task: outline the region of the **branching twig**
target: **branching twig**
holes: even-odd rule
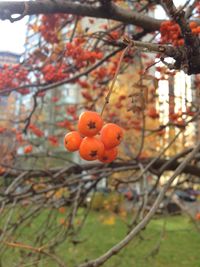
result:
[[[116,245],[109,250],[104,254],[98,258],[94,260],[89,261],[78,266],[81,267],[96,267],[100,266],[109,259],[109,258],[118,253],[147,225],[154,215],[165,195],[165,194],[172,183],[176,178],[184,169],[187,164],[195,157],[196,153],[198,153],[200,149],[200,142],[199,142],[192,151],[183,161],[177,168],[173,174],[169,179],[165,185],[163,187],[149,212],[147,214],[144,218],[127,236]]]

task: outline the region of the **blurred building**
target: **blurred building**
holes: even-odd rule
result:
[[[14,132],[11,129],[15,127],[14,123],[14,119],[16,115],[17,105],[17,100],[18,96],[17,93],[13,92],[9,94],[0,95],[0,163],[3,164],[3,167],[12,164],[16,149],[15,148],[16,145],[14,136],[15,136]],[[0,51],[0,67],[1,69],[4,65],[8,65],[11,66],[19,63],[21,55],[10,52],[6,52],[2,51],[1,53]]]
[[[10,94],[5,94],[0,96],[0,125],[1,127],[6,126],[4,127],[9,127],[10,123],[11,123],[10,120],[14,115],[16,110],[16,106],[17,94],[14,92]],[[1,53],[0,51],[0,67],[1,69],[4,65],[8,65],[11,66],[19,63],[21,55],[15,53],[2,51]]]
[[[66,127],[58,127],[57,124],[65,121],[72,120],[72,118],[66,112],[67,107],[71,105],[77,104],[80,100],[80,94],[76,84],[66,84],[57,86],[55,88],[39,95],[37,99],[39,107],[34,113],[32,117],[32,122],[37,124],[37,127],[44,131],[44,137],[37,137],[30,133],[29,140],[32,140],[34,144],[37,144],[37,153],[43,153],[49,150],[50,151],[57,154],[64,153],[64,156],[66,156],[66,151],[63,145],[57,147],[51,146],[48,141],[48,136],[56,136],[60,144],[64,144],[63,143],[64,134],[67,132]],[[31,53],[37,56],[43,55],[43,52],[41,48],[43,43],[42,43],[40,34],[35,30],[41,22],[41,16],[32,15],[29,18],[27,25],[26,40],[25,47],[25,51],[23,57],[25,60],[30,58]],[[73,153],[69,153],[69,158],[74,157]],[[35,77],[32,77],[32,82],[35,83]],[[37,88],[32,88],[33,92],[37,91]],[[38,62],[38,67],[44,62]],[[51,44],[49,49],[51,52]],[[33,105],[30,102],[29,106]],[[25,106],[28,104],[24,102]],[[31,98],[31,93],[29,98]],[[47,46],[48,49],[48,43]]]
[[[15,53],[3,51],[1,52],[0,53],[0,68],[5,64],[10,65],[14,65],[18,63],[19,63],[21,55]]]

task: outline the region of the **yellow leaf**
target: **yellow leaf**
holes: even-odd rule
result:
[[[103,224],[108,225],[114,225],[116,220],[114,216],[113,215],[109,216],[109,217],[104,219]]]

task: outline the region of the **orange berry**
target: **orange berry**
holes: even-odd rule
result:
[[[155,107],[150,107],[147,112],[149,117],[151,117],[153,119],[159,118],[159,114],[156,109]]]
[[[66,211],[65,207],[60,207],[59,210],[60,214],[61,212],[62,214],[66,212]]]
[[[32,152],[33,147],[31,146],[33,145],[29,145],[24,148],[24,153],[27,154],[31,152]]]
[[[82,139],[80,133],[76,131],[72,131],[72,132],[67,133],[64,138],[64,145],[67,150],[71,152],[73,152],[79,149]]]
[[[66,221],[65,218],[60,218],[59,221],[60,226],[61,225],[65,225]]]
[[[104,150],[104,146],[102,142],[98,139],[95,137],[84,137],[82,141],[79,149],[79,153],[82,158],[89,161],[96,160],[99,156],[103,154]]]
[[[98,160],[104,163],[109,163],[115,160],[117,156],[118,151],[117,147],[116,147],[109,149],[105,149],[103,153],[103,154],[98,157]]]
[[[174,33],[174,35],[173,33],[171,37],[174,41],[175,40],[178,38],[178,34]]]
[[[184,44],[184,39],[179,39],[178,41],[178,45],[181,46],[185,45]]]
[[[0,168],[0,175],[4,174],[5,170],[5,168],[1,167]]]
[[[199,222],[200,218],[200,213],[197,213],[195,217],[197,221],[198,220]]]
[[[198,34],[199,33],[197,28],[192,28],[192,33],[194,34]]]
[[[122,128],[117,125],[117,124],[112,123],[108,123],[104,125],[100,133],[100,138],[104,145],[106,149],[109,149],[119,145],[121,143],[123,136],[123,132]]]
[[[200,26],[199,26],[196,28],[198,34],[199,32],[200,34]]]
[[[199,25],[195,22],[193,21],[189,23],[190,28],[192,29],[197,27]]]
[[[103,121],[101,117],[98,113],[91,111],[84,111],[79,117],[78,125],[78,129],[81,134],[85,136],[93,136],[97,134],[101,129],[103,125]]]

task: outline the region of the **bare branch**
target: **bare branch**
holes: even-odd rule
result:
[[[176,169],[172,176],[171,176],[167,182],[163,187],[149,212],[147,214],[139,224],[122,240],[116,245],[109,250],[104,254],[98,258],[82,264],[78,266],[81,267],[95,267],[100,266],[111,257],[115,255],[133,239],[149,222],[154,215],[156,211],[164,197],[165,194],[172,183],[179,174],[183,171],[185,167],[195,156],[199,151],[200,147],[200,142],[199,142],[192,151],[183,161]]]
[[[28,7],[26,11],[27,15],[52,14],[53,13],[65,13],[72,14],[80,16],[85,16],[92,17],[109,19],[118,21],[139,26],[148,31],[152,31],[159,30],[161,20],[157,20],[146,15],[131,11],[131,10],[121,8],[113,3],[114,2],[110,3],[110,8],[105,9],[104,7],[100,6],[74,3],[74,1],[69,1],[56,0],[54,1],[46,0],[38,1],[32,1],[28,2]],[[8,1],[0,3],[0,19],[10,19],[13,14],[23,14],[24,12],[25,1],[18,1],[20,2],[15,1],[11,2]]]

